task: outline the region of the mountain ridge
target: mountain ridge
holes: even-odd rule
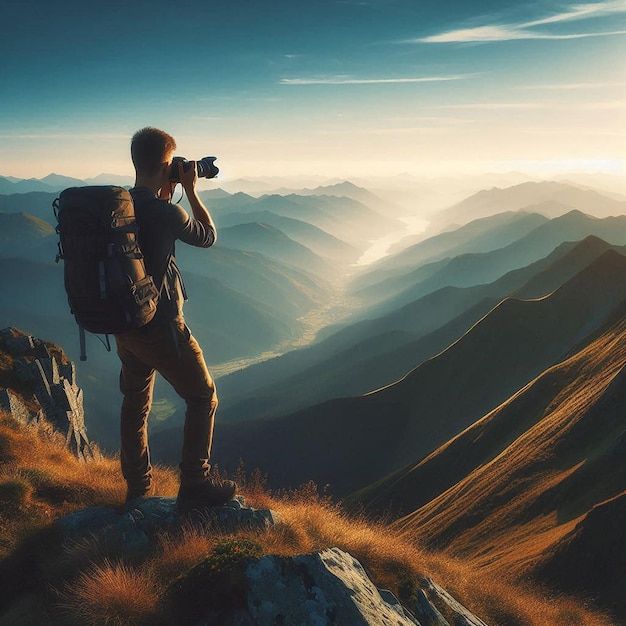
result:
[[[341,495],[356,490],[430,452],[494,408],[570,350],[585,332],[591,332],[619,297],[626,297],[626,257],[609,250],[554,294],[535,301],[506,300],[442,353],[426,361],[393,385],[362,396],[331,400],[287,416],[270,419],[221,424],[221,436],[216,442],[216,454],[223,459],[244,459],[253,466],[267,471],[278,484],[287,479],[295,484],[311,478],[320,484],[330,484],[334,494]],[[564,325],[562,305],[570,307],[572,298],[577,302],[576,314]],[[512,352],[518,357],[506,370],[502,370],[502,357]],[[480,382],[498,375],[498,386],[481,387]],[[320,467],[316,455],[324,449],[324,464]],[[555,333],[554,340],[546,341],[546,332]],[[165,450],[157,443],[161,456]],[[316,424],[314,429],[307,428],[307,424]]]
[[[505,208],[509,210],[522,209],[548,201],[555,201],[566,206],[588,212],[600,217],[605,217],[626,213],[626,202],[617,200],[590,189],[582,189],[566,183],[551,181],[532,182],[532,181],[504,188],[497,187],[482,190],[467,198],[461,202],[438,213],[433,219],[438,223],[464,223],[470,219],[481,217],[501,211]]]
[[[360,394],[396,381],[422,361],[442,351],[492,309],[504,297],[511,296],[536,298],[547,295],[611,247],[608,243],[591,236],[581,242],[562,244],[544,259],[509,273],[490,284],[463,288],[445,287],[378,319],[356,322],[331,334],[308,347],[222,378],[219,385],[226,391],[221,413],[227,420],[271,414],[275,415],[302,408],[307,398],[326,389],[329,395],[319,397],[317,401],[340,396]],[[284,392],[285,383],[290,390],[289,395]],[[342,375],[341,366],[344,361],[346,365]],[[251,387],[251,380],[255,381],[256,387]]]

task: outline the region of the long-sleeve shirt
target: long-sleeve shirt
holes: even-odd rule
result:
[[[168,323],[174,319],[183,317],[183,302],[187,298],[181,274],[175,259],[175,242],[179,240],[190,245],[198,247],[210,247],[215,242],[216,234],[213,228],[190,216],[184,208],[167,200],[158,198],[149,188],[140,187],[129,190],[134,200],[136,220],[138,225],[138,241],[143,255],[147,273],[151,275],[157,288],[161,292],[155,316],[151,324]]]

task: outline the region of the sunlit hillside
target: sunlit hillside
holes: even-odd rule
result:
[[[411,465],[352,497],[368,510],[403,515],[393,526],[434,548],[473,561],[479,570],[498,576],[534,577],[566,591],[582,591],[582,580],[568,568],[578,566],[585,571],[585,593],[623,617],[623,558],[607,548],[603,557],[591,555],[602,544],[620,546],[623,517],[623,491],[626,478],[622,454],[624,433],[622,413],[624,385],[626,310],[622,304],[605,326],[560,364],[550,368],[493,411],[415,465]],[[604,506],[606,499],[616,498],[613,506]],[[590,545],[592,535],[597,546]]]

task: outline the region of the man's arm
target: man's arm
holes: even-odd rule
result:
[[[194,160],[191,168],[186,172],[184,172],[182,163],[178,163],[179,173],[179,177],[191,207],[194,218],[212,230],[214,234],[213,242],[217,241],[217,229],[210,213],[199,197],[195,188],[197,181],[197,166]]]

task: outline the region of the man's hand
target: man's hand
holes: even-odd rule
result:
[[[212,229],[214,234],[213,241],[214,243],[217,237],[217,231],[210,213],[199,197],[196,191],[195,186],[198,178],[197,173],[197,162],[191,161],[191,166],[187,172],[183,172],[183,163],[178,163],[179,178],[182,184],[194,216],[196,219]]]
[[[183,187],[188,196],[191,193],[193,193],[198,178],[197,173],[197,165],[195,161],[191,161],[188,163],[192,166],[185,172],[183,168],[183,163],[181,162],[178,163],[179,180],[180,180]]]

